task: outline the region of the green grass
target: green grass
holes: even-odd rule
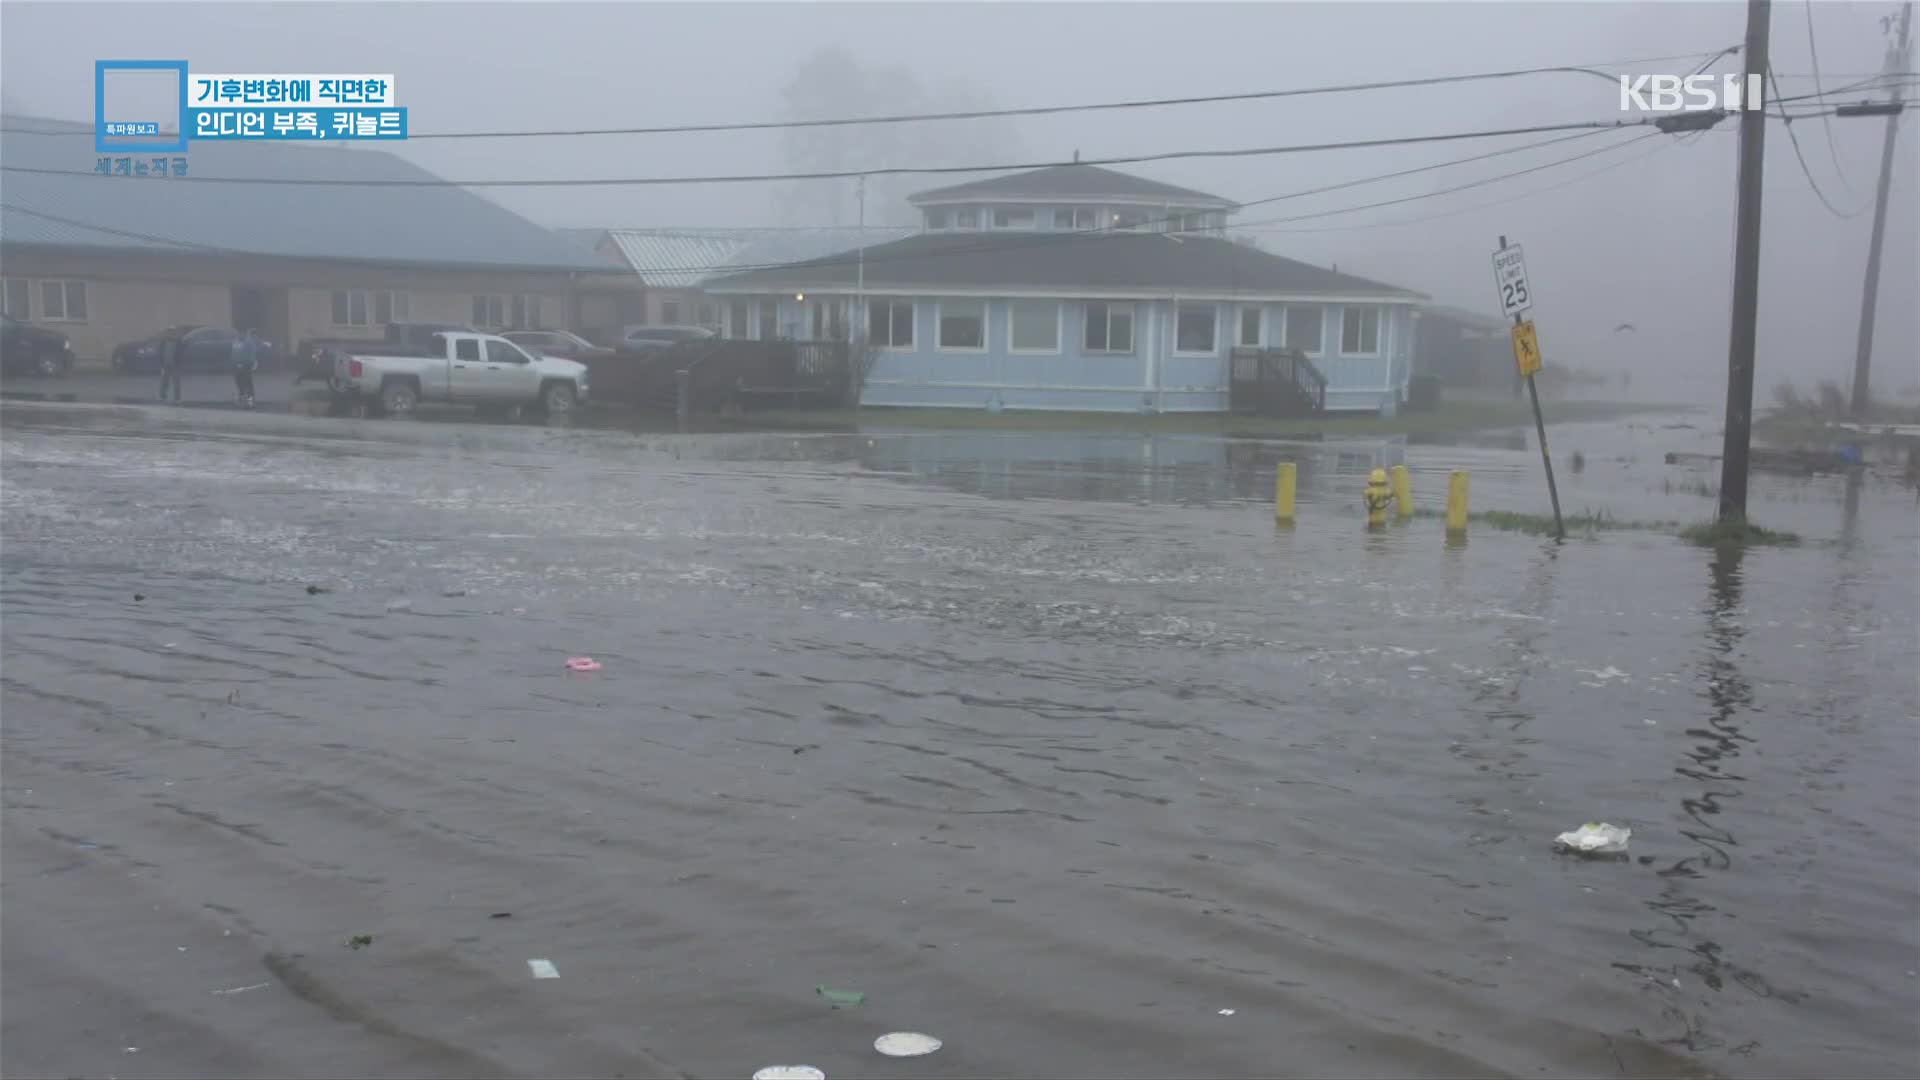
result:
[[[1798,534],[1765,528],[1743,520],[1732,520],[1696,523],[1681,530],[1680,536],[1690,543],[1703,547],[1796,546],[1802,541]]]
[[[1434,411],[1384,417],[1374,414],[1331,414],[1319,417],[1275,418],[1219,414],[1010,411],[992,413],[979,409],[888,408],[754,412],[728,424],[736,430],[839,431],[872,429],[1091,432],[1188,433],[1238,437],[1436,435],[1532,425],[1531,408],[1523,401],[1444,403]],[[1561,421],[1606,419],[1638,413],[1676,411],[1684,406],[1595,401],[1549,402],[1543,408],[1549,426]]]
[[[1676,521],[1654,521],[1619,519],[1606,511],[1583,510],[1562,516],[1567,536],[1592,539],[1602,532],[1627,531],[1673,532],[1682,526]],[[1470,513],[1469,525],[1476,523],[1500,530],[1536,536],[1553,536],[1555,531],[1553,515],[1496,510]],[[1416,516],[1427,518],[1444,518],[1444,511],[1423,508],[1416,511]]]

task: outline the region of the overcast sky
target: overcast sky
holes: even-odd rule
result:
[[[1224,93],[1564,64],[1683,74],[1709,53],[1743,41],[1744,3],[792,4],[357,3],[127,4],[8,2],[0,6],[0,87],[8,110],[82,121],[92,117],[92,61],[102,58],[186,58],[193,69],[232,72],[391,72],[415,132],[589,127],[784,118],[841,104],[789,101],[784,94],[804,59],[841,47],[884,100],[846,102],[848,113],[897,111],[908,86],[921,102],[1023,106]],[[1489,254],[1501,232],[1525,246],[1539,303],[1534,311],[1548,360],[1634,372],[1637,387],[1656,382],[1708,399],[1725,381],[1737,139],[1730,124],[1688,143],[1664,137],[1484,187],[1351,214],[1276,224],[1257,234],[1266,250],[1427,292],[1440,301],[1487,310],[1494,302]],[[1616,84],[1565,73],[1453,86],[1040,118],[873,137],[871,153],[913,155],[890,164],[1007,163],[1402,136],[1621,117]],[[1780,379],[1849,378],[1884,120],[1848,119],[1794,125],[1814,179],[1848,220],[1823,209],[1780,123],[1768,125],[1759,399]],[[791,168],[808,147],[776,131],[687,135],[412,141],[396,151],[450,179],[751,173]],[[751,225],[853,215],[853,183],[831,182],[800,200],[790,184],[485,191],[488,196],[545,225]],[[1544,135],[1441,145],[1138,165],[1133,172],[1247,201],[1542,139]],[[1882,291],[1875,385],[1888,392],[1920,381],[1920,141],[1908,120],[1899,145]],[[1243,211],[1249,222],[1430,193],[1633,138],[1614,135]],[[1897,3],[1823,0],[1810,7],[1820,68],[1829,87],[1880,71],[1887,44],[1878,23]],[[1788,94],[1812,90],[1807,5],[1776,0],[1772,57]],[[899,191],[962,180],[930,176]],[[1696,59],[1626,63],[1680,53]]]

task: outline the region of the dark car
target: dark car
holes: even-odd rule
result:
[[[63,334],[24,323],[9,316],[0,316],[4,320],[0,338],[0,362],[6,373],[24,373],[53,376],[71,371],[73,356],[70,342]]]
[[[693,326],[647,325],[630,327],[623,333],[619,347],[621,351],[631,353],[649,353],[663,350],[683,341],[709,339],[717,336],[710,328]]]
[[[539,354],[585,362],[592,359],[610,357],[616,351],[608,347],[597,345],[576,334],[567,331],[549,330],[506,331],[502,336],[529,351]]]
[[[160,369],[164,344],[172,341],[180,344],[180,368],[182,372],[216,373],[230,371],[233,344],[242,335],[231,328],[184,325],[171,327],[147,338],[119,346],[112,355],[113,366],[122,373],[157,373]],[[261,370],[272,368],[277,355],[271,343],[263,341]]]

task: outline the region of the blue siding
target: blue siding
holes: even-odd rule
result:
[[[1177,353],[1174,300],[1134,301],[1134,347],[1130,354],[1089,353],[1082,347],[1086,301],[1061,299],[1057,353],[1015,352],[1012,347],[1010,299],[951,298],[944,303],[984,302],[986,310],[984,350],[939,350],[937,343],[939,298],[917,297],[913,348],[879,348],[861,400],[866,405],[1107,411],[1223,412],[1229,405],[1230,350],[1238,344],[1242,307],[1256,307],[1263,312],[1263,345],[1282,345],[1282,321],[1313,305],[1212,303],[1216,310],[1215,348],[1208,354]],[[1338,411],[1394,411],[1404,399],[1412,362],[1411,307],[1404,304],[1380,305],[1382,313],[1377,352],[1354,356],[1342,352],[1343,306],[1322,303],[1322,350],[1309,354],[1328,379],[1328,409]],[[801,304],[789,297],[760,299],[760,303],[777,302],[782,334],[805,337],[815,297]]]

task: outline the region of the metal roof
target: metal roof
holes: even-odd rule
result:
[[[920,192],[909,197],[910,204],[925,205],[976,199],[1030,198],[1069,202],[1118,198],[1130,202],[1169,202],[1231,209],[1237,204],[1214,195],[1092,165],[1072,164],[1042,168]]]
[[[746,269],[799,262],[858,249],[863,241],[873,247],[917,234],[917,227],[875,227],[864,228],[769,229],[622,229],[606,230],[632,269],[649,288],[696,288],[714,276]]]
[[[863,258],[866,291],[964,289],[1050,290],[1063,293],[1110,292],[1162,295],[1188,291],[1227,295],[1376,296],[1382,299],[1423,300],[1423,294],[1283,258],[1243,244],[1206,236],[1096,232],[996,234],[926,233],[889,244],[868,247]],[[705,285],[716,291],[778,292],[850,288],[855,284],[856,262],[843,254],[776,268],[758,269],[711,279]]]
[[[338,144],[317,147],[285,142],[194,142],[184,155],[127,155],[138,161],[185,156],[189,166],[186,177],[99,176],[90,125],[15,115],[0,116],[0,158],[6,167],[59,170],[79,176],[5,171],[0,243],[104,250],[189,251],[394,264],[561,271],[606,270],[605,260],[585,259],[555,233],[459,186],[256,185],[195,183],[197,177],[301,178],[348,181],[437,179],[431,173],[388,152]]]

